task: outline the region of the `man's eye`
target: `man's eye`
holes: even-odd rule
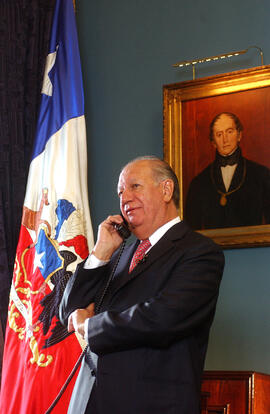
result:
[[[131,186],[136,189],[137,188],[140,186],[138,183],[136,183]]]

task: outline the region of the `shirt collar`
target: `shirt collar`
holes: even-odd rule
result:
[[[178,216],[166,223],[155,231],[149,238],[150,243],[152,248],[161,238],[170,228],[181,221],[180,216],[179,218]]]

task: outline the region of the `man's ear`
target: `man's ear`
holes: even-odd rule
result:
[[[174,189],[174,185],[173,180],[169,179],[167,179],[163,181],[163,194],[164,200],[165,202],[169,202],[172,198]]]
[[[242,138],[242,132],[241,130],[238,134],[238,141],[239,143]]]

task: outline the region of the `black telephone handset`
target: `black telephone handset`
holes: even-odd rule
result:
[[[119,224],[118,223],[115,227],[117,231],[119,234],[123,239],[124,240],[130,237],[131,233],[128,227],[128,225],[122,214],[121,215],[123,219],[123,223]]]

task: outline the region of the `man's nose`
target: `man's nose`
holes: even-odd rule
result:
[[[229,138],[229,136],[227,132],[226,131],[223,135],[223,140],[224,142],[228,142]]]
[[[127,203],[132,200],[132,191],[128,189],[126,189],[122,191],[121,200],[121,204],[123,205]]]

